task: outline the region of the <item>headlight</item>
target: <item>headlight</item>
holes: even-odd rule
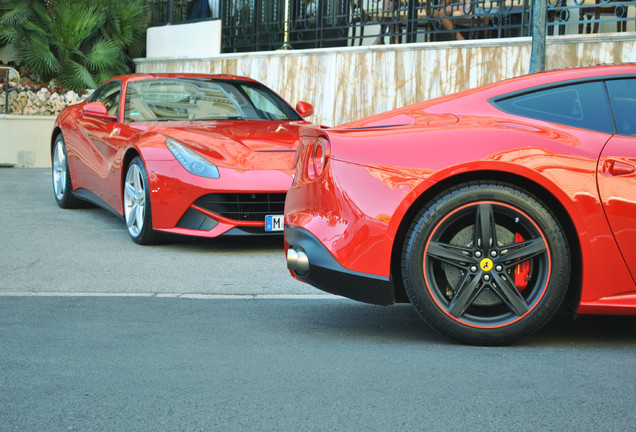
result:
[[[215,179],[220,177],[218,169],[215,165],[194,151],[174,140],[167,138],[165,144],[182,166],[189,172],[195,175]]]

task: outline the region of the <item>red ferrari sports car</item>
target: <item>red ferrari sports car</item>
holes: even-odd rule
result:
[[[474,344],[505,344],[537,331],[560,308],[569,308],[580,314],[636,314],[636,65],[618,65],[554,71],[524,76],[380,114],[330,129],[308,127],[303,131],[296,161],[296,176],[285,202],[285,236],[288,267],[295,277],[321,289],[354,299],[382,305],[409,300],[422,318],[438,331],[464,342]]]
[[[64,109],[55,123],[51,141],[53,186],[55,198],[61,208],[72,208],[89,201],[111,210],[125,219],[130,237],[139,244],[151,244],[160,241],[164,233],[211,237],[227,234],[249,234],[282,233],[284,198],[293,178],[292,161],[298,145],[300,126],[310,124],[302,118],[313,114],[313,106],[299,101],[295,110],[266,86],[248,78],[224,75],[180,74],[131,74],[113,78],[97,89],[86,102]]]

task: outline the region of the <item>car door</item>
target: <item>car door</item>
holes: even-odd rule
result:
[[[607,218],[615,239],[632,276],[636,281],[636,79],[624,79],[608,80],[606,84],[615,119],[617,134],[612,137],[604,147],[599,160],[598,179],[599,191]]]
[[[116,120],[110,120],[86,116],[82,116],[78,121],[79,132],[83,135],[86,145],[86,149],[80,156],[84,166],[84,171],[82,175],[85,180],[86,187],[99,198],[107,203],[112,200],[107,181],[112,168],[113,160],[122,144],[120,134],[122,125]],[[121,83],[117,81],[110,81],[95,91],[94,97],[91,97],[90,102],[102,102],[110,115],[118,116],[121,91]]]

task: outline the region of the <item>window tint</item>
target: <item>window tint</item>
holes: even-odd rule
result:
[[[588,82],[537,91],[507,98],[497,101],[496,105],[501,109],[509,113],[532,118],[575,127],[608,133],[613,133],[613,126],[605,93],[602,82]]]
[[[620,79],[607,81],[607,86],[616,122],[619,135],[636,136],[636,79]]]
[[[118,114],[119,103],[121,88],[121,83],[117,81],[112,81],[97,89],[91,96],[89,100],[91,102],[102,102],[108,110],[108,114],[117,116]]]

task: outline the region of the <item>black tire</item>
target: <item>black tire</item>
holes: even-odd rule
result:
[[[406,292],[416,311],[428,324],[439,332],[465,343],[480,345],[496,345],[507,344],[535,332],[549,321],[562,303],[569,282],[571,261],[569,249],[563,229],[548,207],[532,194],[511,185],[495,182],[470,182],[448,189],[430,201],[417,215],[408,230],[402,252],[402,275]]]
[[[59,207],[66,209],[85,207],[87,203],[75,197],[72,193],[73,189],[71,177],[69,170],[67,154],[64,136],[60,133],[55,137],[52,155],[52,176],[54,197]]]
[[[162,234],[154,230],[152,226],[152,218],[150,194],[146,171],[142,160],[138,156],[132,159],[126,170],[126,175],[124,179],[123,191],[124,217],[129,234],[134,242],[143,245],[148,245],[157,244],[163,242],[164,238]]]

